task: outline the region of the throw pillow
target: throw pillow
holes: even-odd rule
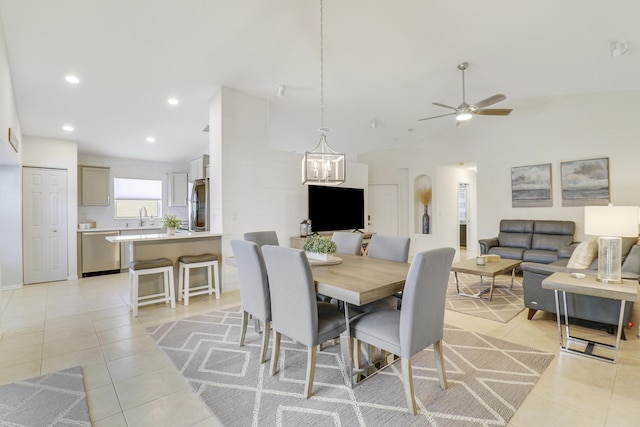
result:
[[[572,254],[567,264],[568,268],[582,269],[586,269],[590,266],[593,261],[597,256],[598,252],[598,246],[595,239],[580,243],[576,248]]]

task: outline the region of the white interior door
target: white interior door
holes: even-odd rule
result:
[[[392,235],[398,235],[399,231],[399,214],[398,185],[390,185],[383,184],[381,185],[369,185],[368,190],[369,207],[368,231],[374,233]]]
[[[25,167],[23,171],[23,255],[24,283],[27,284],[61,280],[66,280],[68,276],[67,257],[67,170],[33,168]]]

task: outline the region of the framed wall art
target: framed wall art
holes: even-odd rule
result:
[[[552,207],[552,201],[551,164],[544,164],[516,167],[512,167],[511,172],[512,202],[512,207]]]
[[[602,205],[607,205],[610,199],[609,188],[609,158],[597,158],[599,159],[580,160],[565,162],[561,162],[562,206],[566,207],[573,206]]]

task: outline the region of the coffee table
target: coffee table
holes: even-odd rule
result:
[[[515,270],[522,261],[518,260],[503,259],[493,262],[486,261],[484,265],[475,264],[477,259],[473,258],[452,264],[451,271],[453,271],[458,295],[467,297],[478,298],[489,291],[489,301],[491,301],[495,282],[495,276],[511,271],[511,285],[510,289],[512,289],[514,280]],[[480,276],[480,283],[488,286],[475,294],[468,294],[460,292],[457,272]],[[484,283],[482,277],[492,277],[491,283]]]

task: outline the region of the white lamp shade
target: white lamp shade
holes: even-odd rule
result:
[[[639,213],[639,208],[636,206],[585,206],[584,215],[585,213],[585,234],[595,236],[638,237]]]

